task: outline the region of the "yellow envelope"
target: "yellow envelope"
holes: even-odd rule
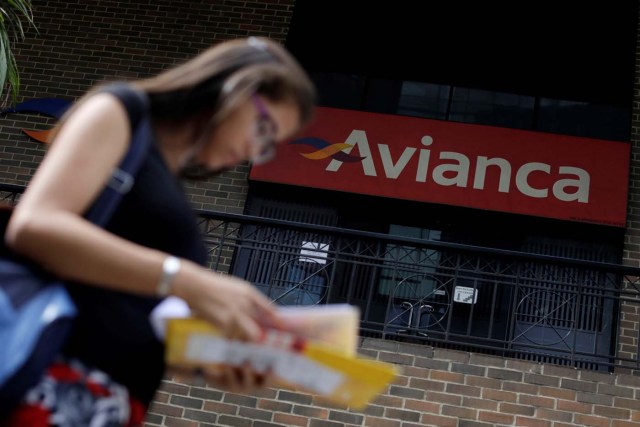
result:
[[[229,340],[223,337],[220,332],[207,322],[196,318],[168,319],[166,341],[166,360],[169,365],[181,368],[199,368],[224,364],[239,365],[250,363],[257,372],[271,370],[282,386],[288,386],[319,395],[330,401],[349,406],[357,410],[365,407],[370,400],[383,391],[399,372],[395,365],[345,353],[343,349],[334,348],[322,342],[305,339],[287,332],[266,329],[263,340],[259,343],[251,343]]]

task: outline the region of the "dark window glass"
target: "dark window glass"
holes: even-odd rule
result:
[[[320,106],[348,109],[361,109],[365,86],[365,80],[364,76],[346,74],[332,73],[314,73],[311,76],[316,86],[318,94],[318,102]]]
[[[452,102],[448,120],[463,122],[523,129],[531,129],[533,122],[534,97],[514,94],[467,88],[455,87],[453,93]]]
[[[611,106],[586,103],[586,102],[540,98],[535,130],[554,133],[622,141],[628,141],[630,136],[630,115],[627,109]]]
[[[402,81],[398,80],[387,79],[371,78],[368,84],[364,108],[367,111],[388,114],[395,114],[401,94],[402,85]]]
[[[396,112],[398,114],[443,120],[446,119],[450,93],[450,86],[410,81],[403,81],[400,96]]]
[[[631,120],[629,108],[571,100],[562,100],[521,95],[516,94],[414,81],[374,78],[358,75],[335,73],[314,73],[312,77],[317,88],[320,106],[376,112],[386,114],[393,114],[519,129],[534,130],[552,133],[620,141],[628,141],[630,137]]]

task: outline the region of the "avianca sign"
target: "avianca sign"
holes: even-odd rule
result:
[[[249,179],[410,200],[444,204],[624,227],[626,216],[630,147],[627,143],[406,117],[324,108],[319,108],[316,119],[303,135],[281,146],[275,160],[265,165],[252,167]]]

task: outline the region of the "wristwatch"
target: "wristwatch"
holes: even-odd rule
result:
[[[179,258],[172,256],[167,256],[163,262],[162,267],[162,274],[156,288],[156,293],[158,296],[165,297],[170,294],[173,280],[177,273],[179,272],[181,264]]]

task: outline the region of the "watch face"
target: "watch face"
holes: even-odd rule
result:
[[[174,257],[168,257],[163,264],[163,271],[164,273],[169,275],[173,275],[177,273],[180,267],[180,262],[178,258]]]

